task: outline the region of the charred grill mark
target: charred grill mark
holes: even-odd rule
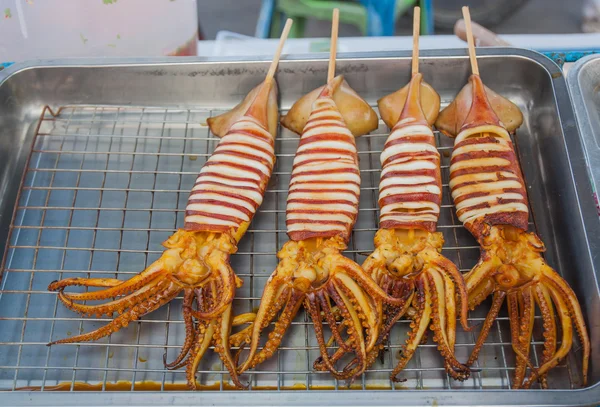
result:
[[[259,204],[253,199],[245,195],[241,194],[237,194],[224,191],[220,191],[206,190],[203,189],[199,190],[195,190],[190,196],[188,203],[195,203],[199,199],[205,194],[214,194],[219,195],[225,198],[225,199],[230,198],[240,200],[246,202],[252,206],[253,206],[255,210],[258,208]]]
[[[339,174],[354,174],[359,175],[359,171],[358,168],[354,169],[348,168],[343,168],[335,169],[327,170],[329,169],[306,171],[301,171],[302,167],[299,166],[297,167],[298,171],[296,174],[298,176],[303,175],[316,175]],[[294,170],[292,173],[292,181],[294,174]],[[319,182],[323,182],[320,179]]]
[[[218,165],[225,167],[228,167],[246,172],[250,172],[258,176],[261,180],[267,177],[266,176],[265,173],[259,169],[253,167],[249,165],[245,165],[231,162],[227,161],[218,161],[224,158],[214,155],[215,159],[208,161],[204,164],[206,168],[207,167]]]
[[[192,208],[196,205],[204,206],[207,205],[220,206],[224,208],[230,208],[243,213],[249,217],[253,214],[254,211],[250,210],[246,207],[232,203],[232,202],[223,199],[206,199],[200,198],[188,201],[188,208]],[[195,210],[191,209],[185,212],[188,213],[193,213]]]
[[[489,151],[482,150],[478,151],[474,151],[466,153],[460,154],[453,153],[450,164],[452,165],[456,163],[465,161],[473,159],[484,158],[499,158],[504,159],[512,163],[513,161],[516,162],[516,157],[513,151]]]
[[[270,169],[272,169],[268,167],[272,167],[273,163],[264,159],[264,158],[259,156],[235,150],[228,149],[222,148],[224,149],[218,149],[218,153],[242,158],[246,160],[251,160],[256,161],[262,164]]]
[[[383,209],[384,206],[396,203],[403,202],[419,202],[423,203],[425,202],[434,204],[438,206],[441,204],[441,199],[440,195],[436,194],[422,193],[409,193],[407,194],[398,194],[383,198],[379,199],[379,206]],[[415,215],[418,215],[418,211],[414,211]]]
[[[429,151],[421,151],[423,152],[415,151],[410,151],[408,152],[400,152],[391,156],[383,161],[382,165],[386,166],[393,163],[398,161],[400,162],[410,160],[439,160],[439,154],[436,154]]]
[[[194,187],[211,185],[217,187],[221,186],[224,187],[231,188],[232,186],[222,182],[207,180],[202,180],[195,183]],[[259,186],[253,186],[235,185],[234,189],[242,189],[244,190],[260,192],[260,190]],[[200,177],[197,178],[200,179]]]
[[[240,218],[232,216],[216,213],[204,211],[192,210],[186,210],[186,217],[190,217],[196,215],[198,215],[219,220],[229,221],[229,222],[241,224],[244,220]]]

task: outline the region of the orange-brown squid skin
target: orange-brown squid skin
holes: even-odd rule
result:
[[[369,364],[373,363],[385,343],[394,324],[413,306],[416,311],[401,359],[391,374],[392,380],[406,366],[428,330],[432,331],[449,375],[458,380],[469,378],[470,370],[454,358],[456,322],[458,315],[463,326],[467,329],[467,294],[462,276],[454,264],[440,254],[444,241],[441,233],[435,232],[440,210],[442,187],[440,168],[440,158],[431,128],[439,110],[439,96],[427,83],[423,82],[421,74],[415,74],[407,86],[379,101],[380,114],[392,129],[381,154],[382,174],[379,187],[380,228],[375,237],[375,251],[364,261],[363,268],[387,294],[402,300],[401,304],[383,304],[378,308],[381,327],[377,343],[367,357]],[[341,349],[333,358],[339,358],[344,353]]]
[[[167,303],[183,292],[183,313],[187,334],[180,354],[173,363],[165,363],[166,368],[175,368],[186,365],[189,388],[196,388],[195,374],[199,361],[212,344],[229,371],[234,385],[244,387],[237,377],[235,362],[230,352],[230,333],[232,325],[252,322],[247,315],[232,317],[232,303],[236,290],[242,283],[229,264],[230,255],[236,252],[237,244],[245,232],[261,202],[275,162],[274,141],[278,117],[276,86],[275,81],[265,81],[254,89],[243,101],[230,112],[209,120],[210,129],[222,139],[214,152],[202,168],[188,199],[184,226],[163,243],[166,249],[161,257],[145,270],[129,280],[72,278],[50,283],[49,290],[58,292],[58,298],[68,308],[85,316],[119,315],[107,325],[92,332],[56,341],[49,344],[72,343],[96,340],[111,334]],[[102,287],[102,290],[79,293],[67,293],[64,289],[70,286]],[[85,305],[84,301],[108,300],[105,304]]]
[[[372,130],[377,126],[377,119],[371,107],[350,89],[341,76],[333,79],[330,83],[296,102],[282,123],[296,131],[301,127],[302,134],[294,161],[287,204],[286,217],[287,231],[290,239],[278,253],[279,264],[265,286],[252,331],[249,353],[239,368],[240,373],[255,366],[273,356],[292,320],[303,304],[311,317],[324,366],[338,379],[352,379],[363,372],[366,366],[366,357],[378,337],[377,301],[401,302],[384,293],[357,264],[340,253],[345,249],[358,213],[360,182],[357,151],[354,137]],[[357,362],[341,370],[337,369],[329,354],[324,334],[323,319],[327,324],[339,346],[355,355]],[[276,322],[263,347],[259,350],[261,335],[274,319]]]
[[[516,356],[516,365],[512,388],[528,388],[537,381],[546,388],[545,375],[568,354],[573,342],[573,325],[581,339],[583,359],[582,366],[584,385],[587,380],[590,344],[586,326],[578,300],[567,282],[544,261],[542,254],[545,250],[544,244],[536,234],[527,232],[528,210],[526,187],[510,135],[522,122],[522,115],[515,105],[484,87],[479,75],[472,75],[453,103],[440,113],[436,125],[445,134],[456,137],[450,165],[450,187],[459,218],[481,246],[481,255],[478,263],[465,277],[469,298],[469,308],[474,309],[488,296],[493,295],[492,305],[467,364],[472,364],[477,358],[503,303],[507,302],[510,323],[512,348]],[[529,360],[530,347],[536,304],[541,312],[544,331],[544,349],[540,366],[535,368]],[[557,345],[557,325],[561,326],[562,336],[561,346]]]

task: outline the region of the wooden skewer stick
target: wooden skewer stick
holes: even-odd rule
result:
[[[333,79],[335,75],[335,65],[337,49],[338,32],[339,20],[339,10],[340,9],[336,8],[333,10],[331,38],[330,55],[328,68],[327,83],[330,83]]]
[[[479,75],[478,63],[476,57],[474,41],[472,31],[470,13],[468,6],[463,6],[462,9],[463,17],[465,21],[466,33],[467,38],[470,61],[472,70],[472,74]]]
[[[416,6],[414,9],[413,26],[413,37],[412,60],[412,74],[413,76],[419,72],[419,45],[420,23],[420,7]]]
[[[286,23],[282,32],[278,46],[275,53],[271,64],[266,76],[265,83],[270,83],[275,75],[280,58],[283,48],[285,42],[287,38],[293,23],[293,19],[287,19]]]

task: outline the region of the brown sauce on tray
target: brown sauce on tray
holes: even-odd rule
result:
[[[162,383],[150,381],[135,382],[133,391],[188,391],[186,383],[165,383],[161,390]],[[83,382],[76,382],[72,385],[69,381],[53,386],[45,386],[43,391],[72,391],[91,391],[103,391],[103,383],[95,384],[91,384]],[[107,382],[104,387],[104,391],[132,391],[132,383],[128,381],[119,381],[115,383]],[[221,383],[217,382],[209,385],[198,385],[200,391],[217,391],[221,389]],[[306,390],[306,384],[298,383],[291,386],[282,386],[280,390]],[[361,390],[363,385],[354,384],[349,387],[343,386],[339,386],[338,390]],[[41,391],[42,387],[37,386],[23,387],[15,389],[18,391]],[[370,385],[365,387],[368,390],[390,390],[390,386],[378,386]],[[334,386],[311,386],[309,390],[334,390]],[[253,390],[277,390],[277,386],[259,386],[251,388]],[[239,390],[232,385],[227,383],[223,383],[223,390]]]

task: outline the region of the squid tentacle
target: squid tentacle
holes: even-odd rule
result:
[[[188,354],[193,345],[195,333],[193,317],[189,311],[193,304],[195,298],[194,289],[185,289],[182,309],[185,328],[185,339],[179,354],[173,362],[167,363],[167,352],[163,356],[163,363],[166,368],[171,370],[180,368],[185,363],[184,359]]]
[[[413,300],[415,294],[414,285],[412,282],[403,283],[397,284],[397,287],[410,287],[408,288],[400,289],[403,294],[401,298],[404,298],[404,303],[396,307],[388,307],[386,311],[389,317],[387,318],[380,331],[378,342],[383,343],[387,338],[391,330],[395,324],[401,317],[405,315]],[[396,297],[400,297],[400,295],[395,295]]]
[[[571,288],[552,268],[545,266],[543,270],[544,272],[544,281],[553,286],[555,290],[561,293],[565,300],[566,305],[569,312],[573,317],[573,322],[583,348],[582,375],[584,385],[587,384],[590,352],[590,341],[584,317],[583,316],[580,305],[579,305],[575,294]]]
[[[267,341],[261,350],[253,356],[251,354],[243,366],[238,369],[240,373],[261,363],[268,359],[274,354],[282,340],[285,333],[302,304],[302,300],[304,297],[304,293],[296,289],[292,289],[290,292],[290,296],[288,301],[273,329],[269,334]]]
[[[513,350],[517,357],[515,369],[513,387],[518,390],[522,386],[527,366],[528,366],[534,371],[536,370],[529,360],[529,350],[531,338],[531,332],[528,325],[532,325],[533,320],[530,320],[531,316],[531,304],[528,305],[529,310],[525,310],[525,301],[521,301],[521,312],[519,309],[519,294],[524,294],[517,292],[510,292],[507,296],[507,302],[509,315],[511,335],[511,342]],[[527,318],[527,322],[523,321],[526,317],[526,312],[528,313]],[[532,301],[530,296],[527,302]]]
[[[229,340],[232,323],[232,307],[230,304],[217,320],[215,326],[213,337],[214,349],[218,354],[224,365],[229,372],[232,382],[239,388],[247,388],[248,386],[241,383],[238,376],[236,366],[230,350]]]
[[[494,322],[498,314],[506,296],[506,293],[502,291],[495,291],[493,297],[492,305],[485,319],[482,327],[474,347],[468,360],[466,363],[466,366],[472,366],[472,365],[478,357],[479,354]]]
[[[517,389],[521,387],[522,383],[516,380],[518,373],[520,370],[524,371],[526,364],[526,357],[524,351],[521,347],[520,332],[520,318],[518,304],[518,292],[510,292],[507,296],[507,304],[511,337],[511,345],[516,355],[515,373],[513,387]]]
[[[274,298],[273,302],[269,303],[270,305],[266,308],[266,313],[261,324],[261,329],[265,329],[283,308],[289,300],[291,295],[291,288],[285,284],[279,289]],[[257,317],[258,320],[258,314]]]
[[[495,256],[491,256],[487,253],[483,253],[477,264],[473,268],[473,269],[464,275],[464,279],[467,291],[471,296],[474,291],[475,287],[477,287],[487,279],[489,275],[501,265],[501,262]],[[472,310],[476,306],[471,304],[472,300],[469,297],[469,305]]]
[[[75,277],[71,278],[67,278],[60,280],[56,280],[50,283],[48,287],[48,291],[57,291],[68,287],[75,286],[92,287],[96,287],[109,288],[118,286],[122,284],[127,281],[114,278],[90,278]],[[103,290],[96,292],[99,293],[105,290]],[[81,294],[87,294],[86,292]]]
[[[393,381],[397,381],[396,376],[406,365],[409,362],[421,341],[430,323],[431,318],[430,295],[429,290],[427,290],[427,283],[421,275],[416,281],[416,306],[417,308],[415,318],[411,321],[410,326],[412,329],[407,338],[402,355],[396,366],[392,371],[390,375]]]
[[[453,279],[446,274],[437,270],[433,270],[432,273],[438,272],[443,281],[443,292],[439,293],[441,298],[443,293],[443,300],[446,304],[445,308],[446,312],[445,331],[449,348],[453,350],[456,342],[456,293],[457,289]],[[468,300],[466,299],[462,300],[466,304]],[[462,309],[461,313],[465,311]]]
[[[379,299],[387,303],[401,306],[402,300],[392,297],[386,292],[371,278],[366,275],[362,268],[352,261],[348,259],[344,258],[346,260],[342,267],[350,277],[351,277],[374,299]]]
[[[365,365],[370,366],[374,361],[382,348],[383,350],[382,339],[384,333],[380,328],[378,335],[374,339],[370,332],[367,344],[367,357]],[[343,342],[330,358],[332,365],[338,362],[347,352],[351,351],[348,347],[351,340],[350,339]],[[313,368],[318,371],[324,371],[328,369],[321,357],[318,357],[313,364]],[[412,290],[405,290],[403,295],[404,305],[400,309],[406,309],[410,303],[410,298],[412,298]],[[384,275],[385,281],[380,282],[382,285],[387,284],[388,287],[396,283]],[[344,371],[350,371],[357,362],[356,357],[344,369]],[[340,287],[345,287],[346,295],[353,296],[353,291],[342,284]],[[394,321],[389,324],[389,328],[403,315],[405,311],[399,313]],[[386,330],[387,324],[383,325],[381,321],[375,322]],[[412,283],[406,282],[397,282],[403,287]],[[359,313],[363,313],[360,306],[356,308]],[[396,298],[400,296],[391,292]],[[380,303],[375,306],[380,308]],[[390,305],[389,308],[396,308]],[[356,301],[356,297],[351,300]],[[377,311],[378,316],[381,311]],[[363,317],[367,320],[366,316]]]
[[[535,309],[531,286],[523,288],[521,297],[519,297],[521,305],[521,313],[519,333],[521,344],[521,348],[528,363],[529,362],[530,344],[533,332],[535,313]],[[522,366],[521,369],[515,370],[514,382],[517,383],[522,384],[525,377],[526,371],[525,366]]]
[[[469,327],[468,320],[468,291],[462,275],[454,263],[453,263],[445,257],[440,254],[436,255],[437,270],[444,278],[448,277],[454,283],[450,292],[451,295],[454,296],[455,290],[459,297],[460,311],[460,323],[465,331],[471,331],[474,327]],[[449,282],[445,284],[449,286]]]
[[[70,286],[100,287],[104,287],[107,289],[96,291],[92,291],[81,293],[64,293],[65,297],[72,301],[101,300],[129,294],[141,288],[165,272],[162,263],[156,264],[159,260],[144,271],[128,280],[111,279],[81,278],[70,278],[57,281],[51,283],[48,288],[49,291],[61,291]]]
[[[523,385],[523,388],[530,388],[533,382],[553,368],[567,355],[572,345],[573,335],[573,326],[568,307],[563,297],[563,293],[559,291],[551,285],[547,286],[547,287],[553,300],[556,305],[556,309],[560,320],[563,335],[562,342],[560,347],[550,360],[546,362],[535,371],[528,377]]]
[[[218,265],[219,277],[218,281],[220,286],[219,291],[222,293],[209,310],[205,311],[198,311],[192,310],[190,311],[195,318],[200,319],[209,320],[217,317],[222,314],[231,303],[235,295],[236,283],[236,278],[235,273],[228,263],[222,263]]]
[[[446,371],[453,379],[463,381],[467,379],[470,375],[470,371],[468,367],[462,364],[455,359],[453,350],[450,346],[444,328],[445,313],[444,300],[440,301],[441,296],[443,300],[443,288],[439,286],[442,283],[441,276],[436,276],[431,272],[427,272],[428,285],[425,285],[425,290],[430,291],[432,308],[431,315],[431,329],[433,332],[433,339],[438,345],[438,349],[445,361],[447,367]]]
[[[552,300],[548,291],[543,284],[536,284],[534,290],[534,298],[540,310],[543,324],[544,349],[542,359],[542,365],[551,360],[556,350],[557,343],[556,340],[557,336],[556,327],[556,323]],[[546,375],[542,375],[540,378],[542,388],[547,388],[547,384]]]
[[[336,273],[337,279],[334,284],[344,292],[351,302],[352,309],[356,311],[360,324],[356,328],[362,331],[363,326],[366,330],[367,336],[367,340],[365,344],[368,350],[374,346],[378,336],[379,326],[376,310],[377,306],[358,283],[349,276],[344,273]]]
[[[313,322],[315,334],[320,351],[320,360],[336,379],[341,380],[346,379],[342,372],[338,372],[334,366],[329,356],[327,346],[325,342],[323,331],[323,327],[321,319],[321,308],[319,302],[315,297],[315,293],[310,293],[306,296],[305,305]]]
[[[241,314],[234,316],[232,323],[232,326],[237,326],[245,324],[250,324],[238,332],[234,334],[230,335],[229,339],[231,347],[236,347],[241,346],[242,343],[246,342],[246,343],[250,342],[250,338],[252,331],[253,327],[253,323],[256,318],[256,314],[251,312],[247,313]]]
[[[186,367],[186,376],[188,387],[192,390],[197,390],[196,375],[200,362],[210,345],[214,334],[216,322],[214,320],[209,322],[199,322],[195,336],[196,338],[195,343],[191,350]]]
[[[488,278],[485,278],[476,286],[469,290],[468,307],[470,310],[474,310],[478,306],[492,294],[495,290],[495,286],[494,281]]]
[[[313,298],[308,297],[309,302],[312,301],[318,301],[323,314],[328,324],[334,338],[342,350],[350,351],[350,347],[346,346],[345,342],[341,335],[339,327],[331,309],[331,305],[323,290],[319,290],[316,294],[313,294]],[[314,307],[317,307],[316,303]]]
[[[92,341],[100,339],[109,335],[137,320],[141,317],[157,309],[175,298],[179,292],[179,288],[175,283],[171,282],[160,294],[141,303],[134,306],[133,308],[122,314],[106,325],[91,332],[55,341],[48,344],[48,346],[57,344],[61,344]]]
[[[257,352],[262,331],[266,328],[277,315],[284,306],[286,306],[283,313],[289,312],[287,305],[291,300],[293,288],[289,288],[285,282],[280,282],[276,276],[270,278],[265,286],[258,311],[254,322],[252,326],[252,330],[249,353],[245,362],[238,368],[239,374],[254,366],[253,361]],[[287,324],[283,331],[284,333],[287,328]],[[295,313],[290,317],[293,319]],[[276,330],[278,321],[276,324]]]
[[[72,301],[65,295],[63,291],[58,291],[58,299],[69,309],[80,314],[87,316],[95,315],[99,317],[106,315],[110,316],[116,312],[120,314],[125,310],[155,295],[161,290],[165,280],[156,279],[152,283],[142,287],[138,290],[127,296],[103,304],[95,305],[88,305],[76,303]]]
[[[366,367],[366,350],[362,327],[358,314],[352,306],[352,303],[345,292],[335,283],[327,286],[330,297],[334,300],[340,311],[347,330],[348,336],[354,345],[353,350],[356,356],[356,364],[352,369],[348,370],[344,369],[344,375],[337,378],[340,379],[352,379],[363,372]]]

